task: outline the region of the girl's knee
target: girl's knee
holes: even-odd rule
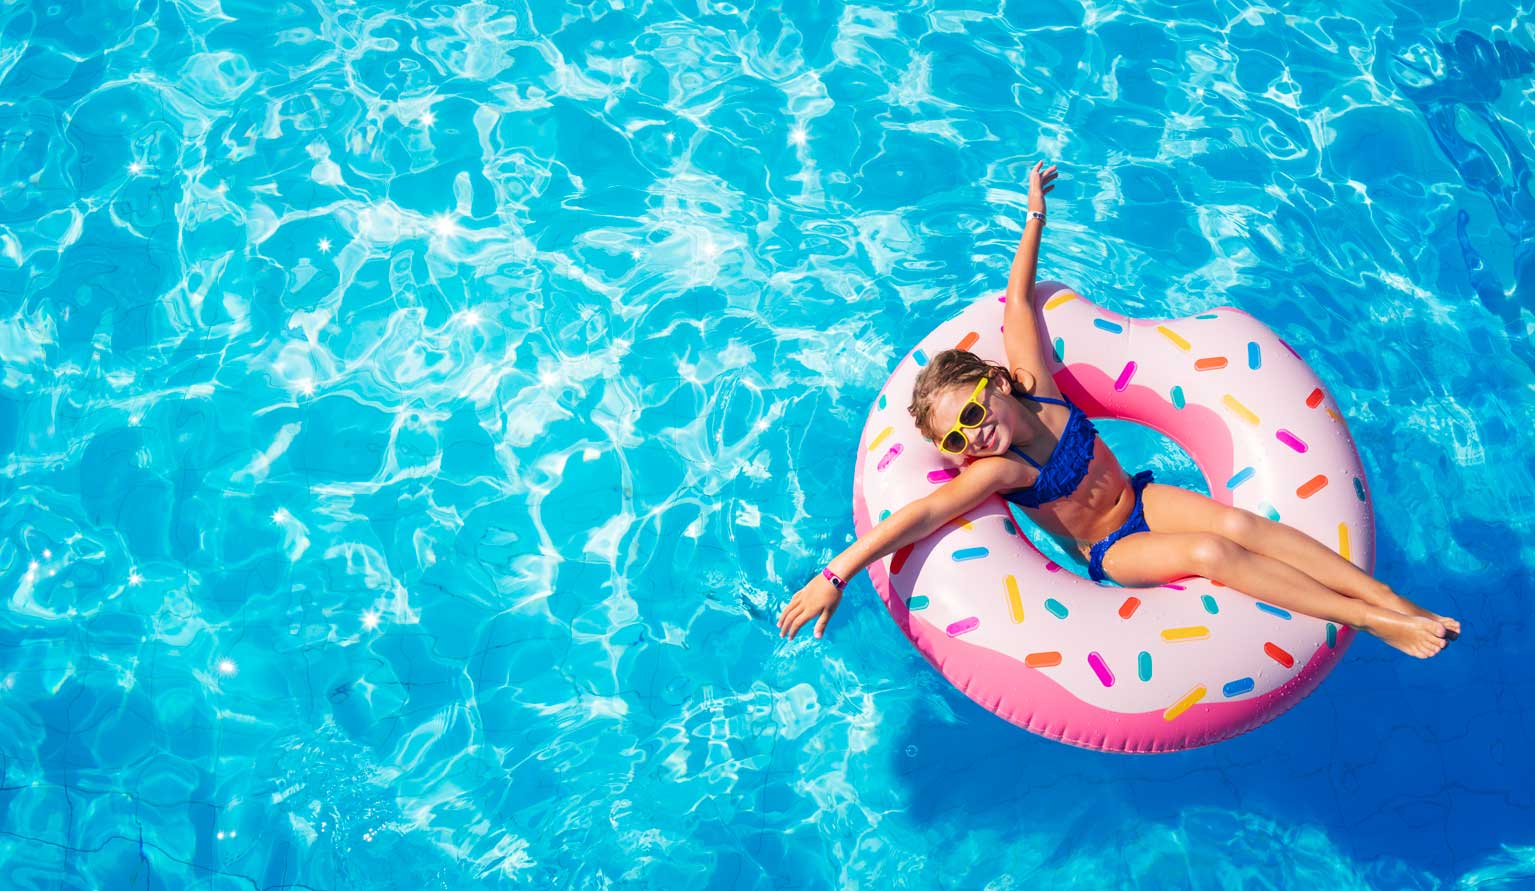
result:
[[[1249,541],[1259,530],[1265,520],[1257,515],[1244,509],[1232,507],[1222,512],[1219,517],[1214,532],[1231,541],[1241,543]]]
[[[1216,573],[1224,571],[1243,549],[1229,538],[1215,533],[1198,533],[1191,535],[1186,554],[1192,571],[1202,577],[1213,578]]]

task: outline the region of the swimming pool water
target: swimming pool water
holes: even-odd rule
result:
[[[1514,888],[1535,886],[1535,723],[1529,597],[1535,590],[1535,323],[1534,38],[1530,3],[787,3],[302,3],[35,1],[0,9],[0,842],[0,887],[17,889],[828,888]],[[821,639],[779,640],[773,623],[786,598],[849,539],[853,456],[865,411],[896,359],[939,321],[1006,282],[1031,164],[1060,163],[1039,271],[1132,316],[1169,316],[1234,304],[1266,321],[1312,363],[1344,407],[1378,500],[1378,575],[1466,624],[1464,637],[1426,664],[1362,639],[1317,692],[1277,721],[1231,742],[1182,754],[1128,758],[1072,749],[1018,730],[963,698],[913,651],[860,578]],[[1198,487],[1189,459],[1143,427],[1100,425],[1126,466]]]

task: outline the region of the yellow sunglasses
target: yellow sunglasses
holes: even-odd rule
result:
[[[962,454],[969,447],[969,440],[963,429],[978,427],[987,418],[988,410],[979,400],[989,382],[989,378],[983,377],[976,386],[970,398],[961,408],[957,422],[939,441],[939,448],[942,453],[951,454]]]

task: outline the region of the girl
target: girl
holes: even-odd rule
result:
[[[1459,622],[1421,608],[1301,531],[1186,490],[1153,483],[1150,470],[1128,478],[1085,414],[1063,398],[1046,369],[1034,317],[1032,296],[1038,248],[1045,218],[1044,195],[1053,188],[1057,168],[1042,169],[1042,161],[1030,171],[1028,216],[1007,285],[1004,337],[1009,367],[1003,368],[961,350],[936,355],[917,377],[909,409],[920,431],[945,452],[970,459],[955,479],[891,515],[837,556],[821,574],[795,594],[779,618],[780,635],[791,639],[804,624],[816,618],[815,637],[821,637],[849,578],[874,561],[926,536],[995,493],[1021,506],[1036,523],[1082,557],[1095,582],[1108,578],[1126,587],[1148,587],[1198,575],[1285,608],[1368,631],[1394,647],[1421,659],[1435,655],[1461,631]]]

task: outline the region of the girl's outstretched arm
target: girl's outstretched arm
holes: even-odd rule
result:
[[[957,477],[930,494],[901,508],[857,540],[829,563],[827,570],[844,582],[873,562],[907,545],[924,539],[943,524],[973,508],[993,493],[1017,486],[1013,476],[1017,471],[1013,463],[1001,457],[991,457],[978,460],[966,466]],[[828,621],[840,602],[842,591],[823,575],[818,575],[796,593],[780,615],[778,623],[781,637],[793,638],[801,626],[816,618],[815,637],[821,637]]]
[[[1039,338],[1032,292],[1035,284],[1038,254],[1044,225],[1045,195],[1052,189],[1057,167],[1044,168],[1040,161],[1030,172],[1029,195],[1029,215],[1024,222],[1024,230],[1011,267],[1006,294],[1006,305],[1004,311],[1004,341],[1010,372],[1024,384],[1030,376],[1046,387],[1044,395],[1055,395],[1043,356],[1044,347]]]

